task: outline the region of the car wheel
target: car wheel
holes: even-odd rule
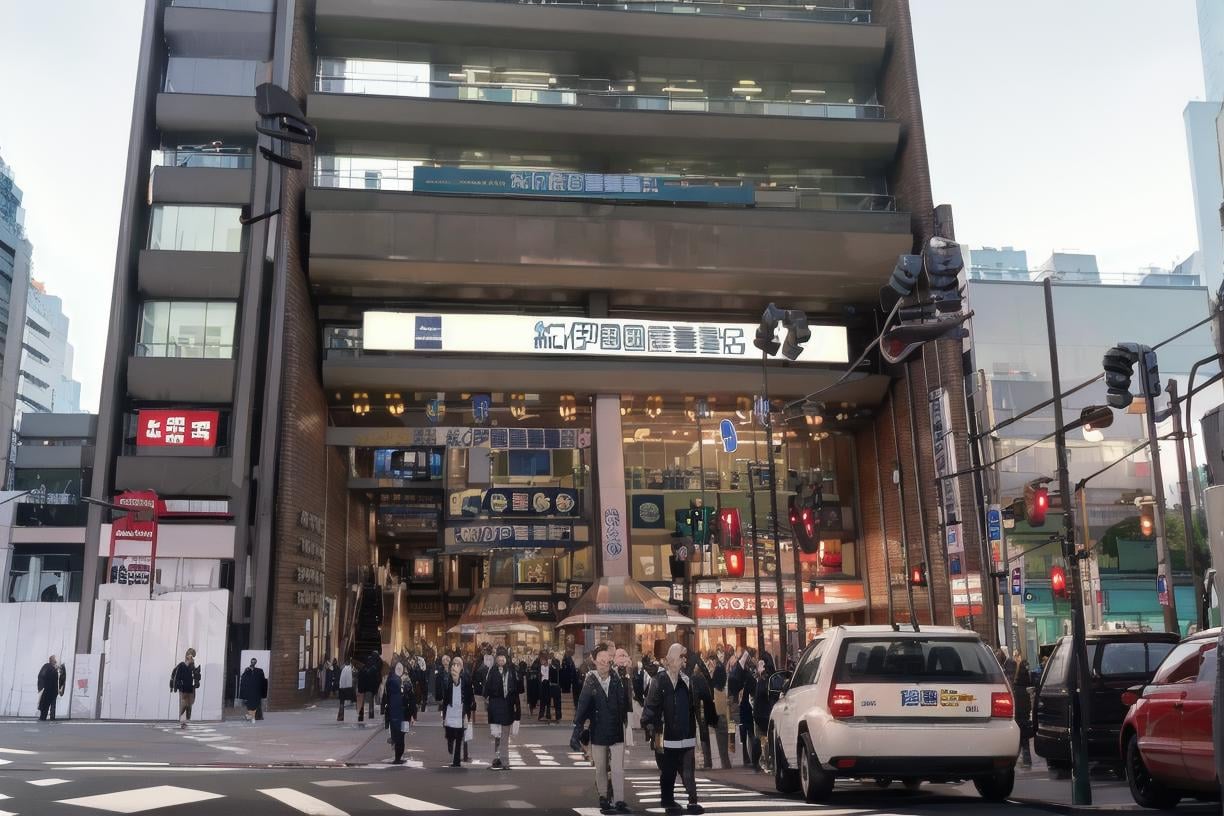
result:
[[[805,742],[801,742],[799,757],[799,771],[801,788],[806,802],[811,804],[822,803],[828,800],[834,785],[834,777],[821,768],[816,757],[808,748]]]
[[[1156,809],[1170,809],[1176,806],[1181,798],[1180,794],[1171,790],[1154,778],[1147,769],[1139,749],[1137,736],[1133,734],[1127,744],[1126,759],[1126,773],[1131,793],[1135,802],[1142,807]]]
[[[1012,793],[1015,782],[1015,773],[1014,768],[1009,768],[986,777],[980,777],[974,780],[975,787],[983,799],[992,802],[1001,802],[1007,799]]]
[[[773,762],[776,791],[783,794],[792,794],[800,789],[800,771],[786,767],[781,745],[775,738]]]

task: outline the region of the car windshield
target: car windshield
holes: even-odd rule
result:
[[[1003,673],[996,659],[980,641],[966,638],[886,638],[847,640],[837,666],[837,682],[912,683],[925,681],[940,682],[952,680],[982,684],[1003,683]]]

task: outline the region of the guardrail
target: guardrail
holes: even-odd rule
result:
[[[849,0],[839,3],[834,0],[822,0],[821,5],[799,2],[768,2],[705,0],[633,0],[618,2],[606,0],[482,0],[486,2],[512,3],[520,5],[539,5],[608,11],[666,13],[787,21],[858,23],[872,23],[872,13],[868,3],[861,0]]]
[[[644,94],[621,91],[602,91],[556,87],[543,83],[475,83],[409,79],[363,74],[325,74],[321,72],[316,75],[315,90],[321,93],[407,97],[413,98],[543,105],[602,110],[661,111],[695,112],[742,115],[881,120],[886,117],[883,105],[871,104],[707,97],[694,88],[667,94]]]

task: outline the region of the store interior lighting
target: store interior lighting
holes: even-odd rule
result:
[[[405,411],[405,406],[401,394],[397,393],[386,393],[385,398],[388,412],[393,416],[402,416]]]
[[[369,413],[371,409],[368,392],[354,392],[353,396],[352,409],[353,413],[357,415],[365,415]]]

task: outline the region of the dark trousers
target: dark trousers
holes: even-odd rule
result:
[[[745,767],[754,765],[759,759],[758,752],[756,748],[758,742],[756,738],[753,719],[749,716],[743,718],[739,726],[739,737],[743,750],[742,763]]]
[[[38,705],[39,715],[39,720],[44,721],[48,719],[55,720],[56,691],[52,689],[43,691],[40,696]]]
[[[464,728],[453,728],[448,726],[444,728],[447,740],[448,748],[452,755],[452,764],[458,766],[461,762],[461,750],[465,747],[464,734]]]
[[[697,736],[702,749],[702,760],[703,768],[708,769],[713,768],[712,761],[709,725],[705,721],[703,717],[699,715],[697,727]]]
[[[575,684],[572,689],[572,697],[574,705],[575,711],[576,713],[578,705],[581,692],[581,685]],[[558,720],[560,717],[558,714]]]
[[[556,685],[541,686],[539,718],[548,720],[550,716],[559,722],[561,718],[561,694],[560,687]],[[554,710],[556,714],[550,715],[550,708]]]
[[[676,774],[680,775],[687,794],[689,804],[697,804],[697,792],[695,774],[695,749],[691,748],[674,749],[666,747],[662,754],[658,755],[660,768],[661,806],[666,806],[675,803],[674,790]]]
[[[394,758],[397,762],[402,759],[405,748],[405,735],[402,728],[397,728],[393,725],[390,730],[394,749]]]

